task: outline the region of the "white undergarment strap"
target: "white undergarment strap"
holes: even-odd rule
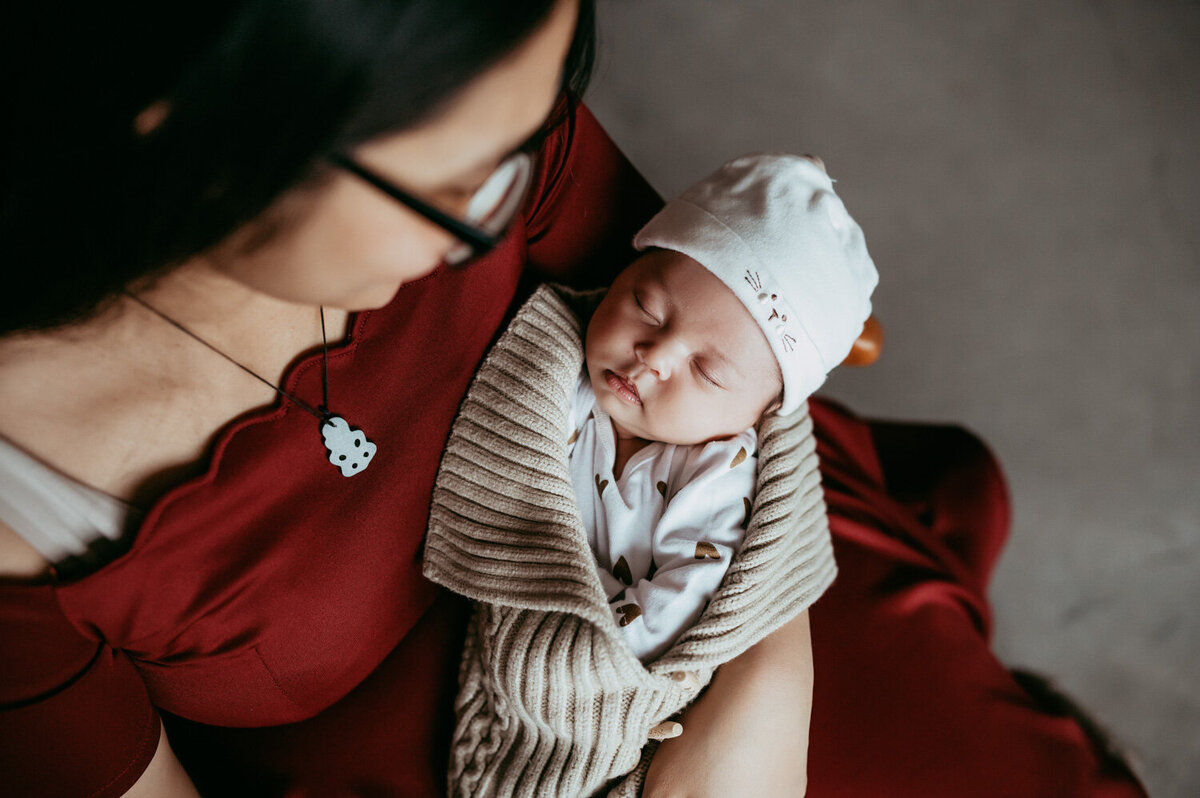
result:
[[[121,537],[130,518],[138,511],[126,502],[67,476],[0,435],[0,519],[52,563],[85,553],[92,542],[102,537],[116,540]]]

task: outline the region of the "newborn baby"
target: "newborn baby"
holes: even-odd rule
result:
[[[638,795],[657,739],[679,733],[681,724],[666,721],[693,700],[715,670],[809,607],[836,575],[806,399],[847,354],[867,319],[876,276],[859,228],[845,210],[818,160],[786,155],[758,155],[736,159],[667,204],[634,238],[643,254],[618,276],[604,296],[545,285],[537,289],[486,357],[455,421],[434,489],[423,568],[429,579],[475,601],[464,644],[448,778],[452,795]]]
[[[601,581],[617,621],[639,659],[646,663],[663,653],[699,616],[721,581],[749,525],[756,471],[756,424],[766,412],[792,413],[849,351],[870,312],[869,297],[878,279],[857,225],[849,217],[817,159],[772,155],[735,159],[670,203],[637,234],[634,246],[647,252],[619,275],[587,325],[586,366],[574,400],[571,475]]]

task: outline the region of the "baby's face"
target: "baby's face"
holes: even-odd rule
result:
[[[680,444],[694,444],[734,435],[751,427],[778,396],[782,386],[778,364],[763,333],[743,304],[722,281],[690,257],[673,251],[657,250],[644,254],[617,277],[588,325],[585,349],[588,371],[599,405],[612,417],[618,436]]]

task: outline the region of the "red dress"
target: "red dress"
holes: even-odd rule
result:
[[[0,584],[0,793],[24,795],[118,796],[137,780],[156,748],[160,716],[178,756],[204,794],[441,796],[465,606],[421,577],[419,559],[434,475],[455,411],[483,354],[529,287],[542,276],[582,284],[601,284],[630,259],[629,240],[660,202],[583,108],[547,142],[528,210],[497,250],[464,272],[440,271],[404,286],[386,308],[355,314],[349,339],[329,353],[330,405],[380,447],[369,469],[347,480],[327,462],[315,419],[286,402],[244,415],[220,432],[205,473],[165,493],[149,511],[129,552],[77,581],[40,585]],[[937,491],[920,483],[907,505],[887,491],[870,427],[830,407],[818,405],[817,428],[832,470],[830,492],[841,578],[812,612],[819,679],[810,760],[813,795],[898,795],[898,779],[913,778],[912,795],[1088,795],[1098,772],[1091,749],[1072,723],[1049,718],[1018,691],[987,649],[983,586],[1002,537],[1006,503],[1001,489],[935,498],[951,510],[931,513],[925,505]],[[997,773],[1049,761],[1074,768],[1043,791],[989,792]],[[298,358],[285,376],[286,389],[315,404],[320,398],[320,354]],[[1057,746],[1041,758],[1014,759],[997,745],[1040,751],[1050,726]],[[981,742],[977,751],[961,739],[966,728]],[[1021,783],[1037,786],[1046,774],[1037,771]],[[965,679],[946,662],[970,664]],[[998,741],[997,722],[1013,735]],[[981,792],[959,789],[978,780]]]

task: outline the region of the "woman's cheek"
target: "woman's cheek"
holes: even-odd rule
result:
[[[393,298],[402,285],[415,281],[433,272],[441,263],[451,244],[448,237],[416,229],[407,237],[400,235],[389,235],[360,238],[355,252],[343,254],[341,261],[332,260],[333,268],[324,275],[329,289],[328,293],[342,296],[342,301],[336,304],[348,310],[366,310],[384,306]],[[330,264],[325,263],[324,268],[329,270]]]
[[[422,277],[436,269],[446,255],[457,243],[457,239],[451,234],[369,187],[350,182],[338,184],[327,200],[322,217],[314,220],[313,230],[320,226],[323,239],[321,249],[328,253],[341,251],[343,255],[341,269],[372,281],[391,282],[396,286]]]

